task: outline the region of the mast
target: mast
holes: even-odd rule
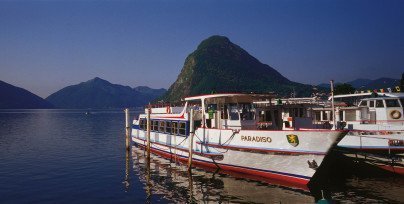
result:
[[[335,115],[334,100],[334,81],[332,80],[330,81],[331,89],[331,103],[332,107],[333,121],[333,128],[335,131],[336,127]]]

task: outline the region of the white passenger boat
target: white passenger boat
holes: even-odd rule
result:
[[[193,164],[277,180],[296,186],[307,184],[319,168],[328,152],[342,139],[347,131],[316,129],[311,117],[307,115],[305,106],[292,104],[286,105],[276,104],[272,95],[244,94],[212,94],[185,98],[183,107],[174,107],[168,106],[157,108],[151,108],[151,131],[150,135],[151,151],[164,157],[184,162],[188,160],[190,138],[193,137],[192,151],[193,155]],[[147,114],[140,114],[139,118],[133,121],[132,139],[135,144],[142,147],[146,147],[146,120]],[[190,133],[190,109],[196,110],[193,117],[195,123],[195,133]]]
[[[339,142],[338,147],[348,156],[356,158],[377,166],[389,171],[400,174],[404,174],[404,165],[403,161],[404,145],[404,118],[403,113],[404,97],[403,93],[362,93],[358,94],[335,95],[336,105],[335,116],[336,126],[350,130],[350,132]],[[316,113],[314,118],[318,122],[329,123],[333,124],[333,110],[329,107],[315,108]]]

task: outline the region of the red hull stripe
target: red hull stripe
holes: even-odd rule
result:
[[[216,143],[208,143],[204,145],[206,145],[211,147],[227,149],[245,151],[250,151],[267,153],[271,152],[285,154],[291,154],[295,155],[308,154],[321,155],[325,155],[325,153],[321,152],[303,151],[287,151],[280,149],[273,149],[255,148],[249,148],[241,146],[227,145],[220,145]],[[201,142],[198,142],[196,143],[201,144]]]
[[[350,130],[350,132],[356,132],[354,133],[358,132],[360,133],[367,132],[378,133],[376,132],[383,133],[398,132],[403,132],[404,130],[396,129],[398,130]]]
[[[283,181],[293,184],[302,185],[307,185],[310,180],[310,177],[303,176],[286,173],[267,170],[256,169],[252,168],[232,165],[224,164],[218,164],[219,168],[226,171],[230,171],[243,173],[262,177],[276,180]],[[167,158],[175,158],[182,162],[186,163],[189,159],[187,157],[179,155],[175,155],[169,152],[164,151],[153,148],[150,148],[152,152]],[[209,162],[197,159],[193,159],[193,163],[210,168],[218,168],[213,162]],[[137,143],[144,148],[145,144]]]
[[[377,166],[383,169],[391,172],[394,173],[402,175],[404,175],[404,168],[402,167],[395,166],[385,165],[379,165]]]
[[[356,146],[342,146],[338,145],[338,147],[350,149],[360,150],[369,151],[377,151],[384,150],[388,151],[390,149],[392,151],[404,151],[404,147],[392,146],[388,147],[388,146]]]

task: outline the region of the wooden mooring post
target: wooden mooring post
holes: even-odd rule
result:
[[[189,150],[188,167],[188,171],[191,171],[192,166],[192,162],[193,146],[193,138],[195,130],[194,127],[194,110],[192,109],[191,108],[189,117],[190,123],[190,131],[188,141],[189,139]]]
[[[131,128],[130,113],[128,108],[126,108],[125,111],[125,117],[126,125],[125,123],[126,131],[126,150],[129,151],[131,146]]]
[[[150,148],[151,150],[150,140],[151,124],[150,116],[151,112],[151,110],[150,103],[147,109],[147,136],[146,134],[147,138],[147,144],[146,148],[147,154],[147,158],[150,159]]]

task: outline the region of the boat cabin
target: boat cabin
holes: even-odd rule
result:
[[[197,126],[215,129],[272,130],[290,130],[302,128],[318,128],[313,126],[313,122],[311,116],[311,107],[306,104],[286,101],[281,99],[275,99],[274,95],[268,94],[212,94],[185,98],[186,103],[193,104],[188,106],[195,109],[195,120],[196,128]]]
[[[348,129],[363,129],[364,125],[368,124],[391,125],[404,125],[403,107],[404,105],[404,94],[400,93],[388,93],[390,94],[376,95],[369,94],[364,99],[362,94],[360,99],[357,98],[358,94],[336,96],[337,100],[335,114],[335,120],[339,123],[346,125]],[[315,108],[315,120],[323,122],[333,120],[332,110],[331,107]],[[356,101],[355,105],[351,105],[351,101]]]

